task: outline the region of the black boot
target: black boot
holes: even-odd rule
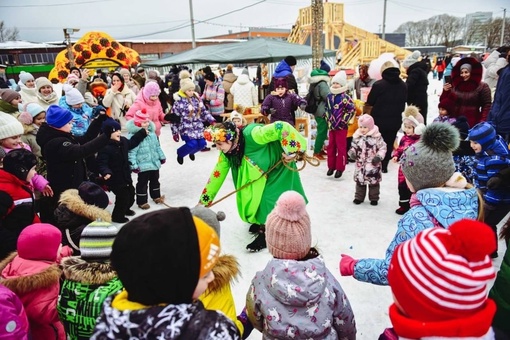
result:
[[[399,201],[399,203],[400,207],[394,212],[397,214],[402,215],[406,213],[410,209],[410,205],[409,201]]]
[[[266,242],[265,231],[265,227],[261,226],[258,234],[254,241],[247,245],[247,250],[253,252],[257,252],[267,247]]]
[[[256,224],[252,224],[249,228],[249,232],[253,234],[258,234],[260,232],[261,226],[262,225]]]

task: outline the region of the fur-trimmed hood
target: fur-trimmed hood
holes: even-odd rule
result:
[[[98,207],[94,205],[90,205],[84,202],[79,195],[77,189],[68,189],[62,193],[59,200],[59,204],[63,204],[72,212],[77,215],[82,216],[92,221],[96,220],[99,218],[106,222],[111,222],[111,214],[106,210]]]
[[[100,285],[105,284],[115,278],[118,275],[109,262],[101,263],[103,262],[88,262],[77,256],[73,256],[64,258],[61,263],[65,279],[85,284]]]
[[[237,279],[240,274],[239,268],[239,264],[236,258],[232,255],[221,255],[218,260],[212,271],[215,277],[215,279],[209,284],[205,294],[212,293],[221,290],[225,285],[229,284]]]
[[[36,135],[38,129],[35,128],[34,124],[26,124],[22,123],[24,131],[23,135],[24,134],[31,134]]]
[[[46,268],[34,273],[24,273],[22,274],[19,272],[24,271],[20,263],[29,260],[24,260],[17,257],[17,252],[12,253],[0,263],[0,271],[2,272],[2,276],[0,279],[0,283],[7,287],[19,296],[40,289],[48,288],[58,283],[62,273],[57,264],[51,264],[40,261],[29,261],[32,262],[41,262],[40,268],[47,264]],[[9,277],[4,278],[6,270]],[[15,264],[12,262],[18,262]]]
[[[452,80],[452,84],[454,88],[465,81],[460,77],[460,69],[462,65],[467,64],[471,65],[470,77],[468,80],[478,85],[482,81],[483,69],[482,65],[479,61],[474,58],[470,57],[466,57],[459,60],[455,65],[452,70],[451,74]]]
[[[320,81],[325,81],[329,86],[330,82],[330,77],[326,75],[318,75],[314,76],[310,76],[309,79],[309,83],[312,84],[317,83]]]

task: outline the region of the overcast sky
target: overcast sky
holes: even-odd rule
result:
[[[180,39],[191,39],[189,0],[4,0],[0,0],[0,20],[4,20],[7,27],[17,27],[20,32],[20,39],[37,42],[54,41],[63,40],[63,27],[80,28],[80,32],[75,34],[72,38],[78,38],[87,31],[97,30],[106,32],[116,39],[149,39],[153,38]],[[225,33],[245,30],[249,27],[290,28],[296,21],[299,9],[309,5],[311,0],[192,0],[195,22],[195,35],[197,39]],[[415,0],[387,0],[386,33],[392,32],[401,24],[407,21],[416,21],[445,13],[462,17],[469,13],[480,11],[492,11],[494,17],[503,17],[503,7],[510,9],[509,0],[429,0],[420,2]],[[383,8],[384,0],[344,0],[344,9],[346,22],[372,32],[380,32],[383,18]]]

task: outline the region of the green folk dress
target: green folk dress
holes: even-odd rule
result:
[[[235,189],[239,188],[251,181],[258,178],[282,158],[282,153],[292,154],[299,151],[306,152],[307,148],[307,140],[290,124],[281,121],[266,125],[250,124],[242,130],[245,139],[244,156],[238,169],[233,168],[232,173]],[[306,199],[298,171],[288,170],[283,164],[280,164],[269,173],[236,193],[238,211],[242,220],[249,223],[264,224],[268,215],[274,207],[277,200],[282,193],[289,190],[293,190],[299,193]],[[217,163],[202,193],[200,203],[206,206],[212,203],[223,183],[231,167],[227,157],[221,152]],[[297,169],[294,161],[288,165],[293,169]]]

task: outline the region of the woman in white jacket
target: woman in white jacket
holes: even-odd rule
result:
[[[495,91],[499,76],[498,71],[508,65],[506,58],[500,58],[500,52],[496,50],[491,53],[482,63],[485,69],[484,76],[484,81],[489,87],[491,91],[492,98],[494,98]]]
[[[111,109],[111,117],[116,120],[120,122],[123,127],[125,126],[125,120],[123,117],[125,113],[129,109],[136,99],[135,95],[124,82],[124,78],[118,73],[113,73],[112,78],[112,84],[111,88],[107,90],[105,95],[103,99],[103,105]]]
[[[242,74],[239,76],[230,89],[230,92],[233,96],[234,100],[234,104],[239,104],[245,107],[253,107],[258,105],[258,101],[257,90],[255,86],[251,81],[248,74],[248,70],[244,69]]]

